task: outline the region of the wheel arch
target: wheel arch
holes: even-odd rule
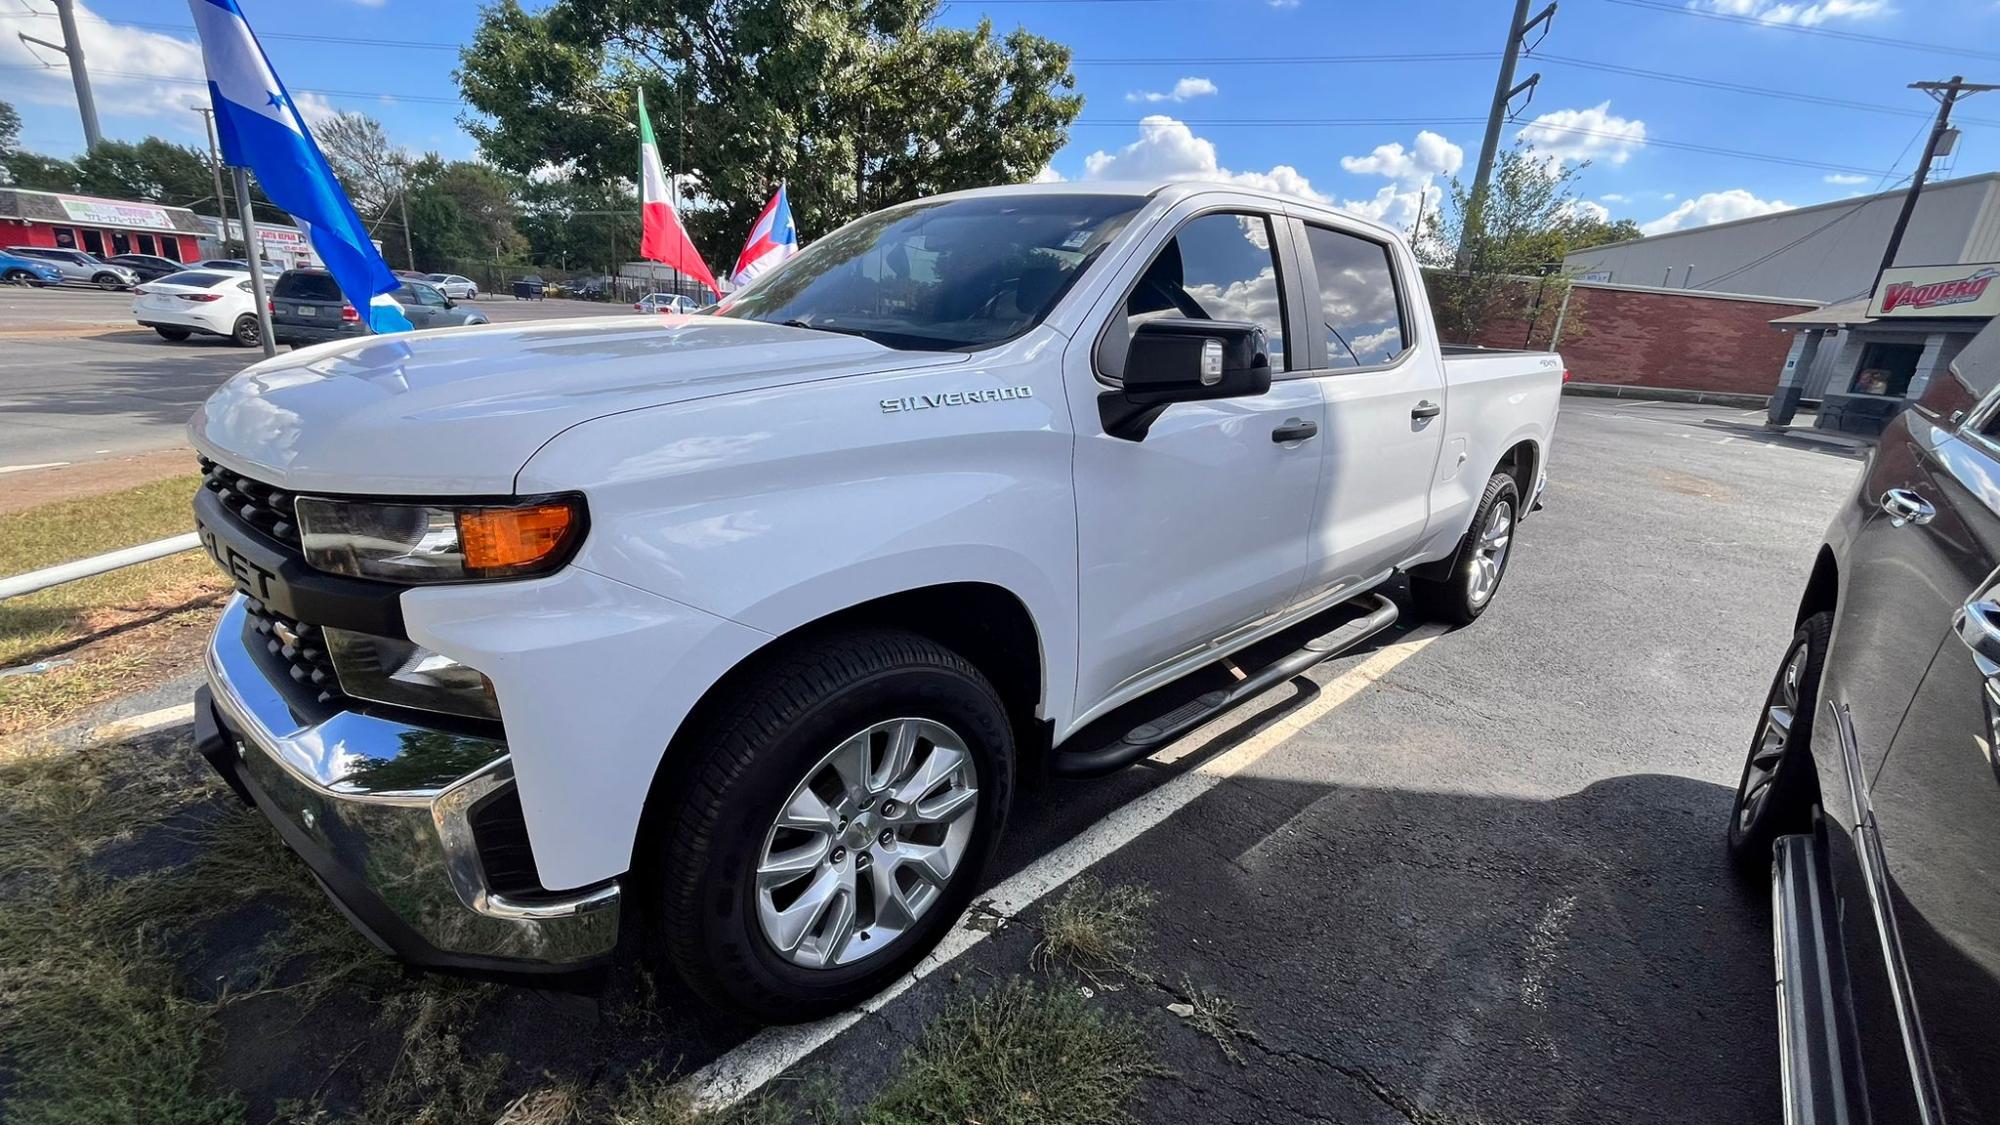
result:
[[[699,757],[694,744],[734,696],[775,661],[797,646],[852,631],[884,628],[905,630],[928,638],[966,658],[986,676],[999,693],[1014,726],[1019,762],[1045,749],[1050,725],[1038,717],[1047,694],[1049,665],[1042,634],[1024,600],[1008,588],[986,581],[955,581],[919,587],[880,596],[838,609],[778,634],[727,669],[704,690],[669,739],[653,776],[635,843],[634,867],[644,862],[648,839],[659,831],[659,821]]]
[[[1795,626],[1817,613],[1836,610],[1839,597],[1839,569],[1838,562],[1831,547],[1822,544],[1795,617]]]
[[[1503,453],[1494,468],[1493,473],[1505,473],[1514,479],[1523,508],[1530,504],[1541,464],[1541,448],[1534,438],[1525,438],[1516,442]]]

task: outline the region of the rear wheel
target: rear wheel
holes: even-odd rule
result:
[[[656,816],[641,863],[654,857],[658,870],[649,903],[653,947],[705,1000],[763,1021],[794,1022],[828,1014],[872,994],[906,971],[936,943],[968,903],[1004,825],[1012,785],[1013,741],[1003,703],[983,675],[963,658],[925,638],[899,631],[871,630],[817,641],[768,663],[685,744],[701,758]]]
[[[1486,484],[1471,524],[1453,555],[1426,575],[1412,575],[1412,594],[1420,609],[1431,617],[1458,625],[1468,624],[1482,615],[1496,593],[1510,560],[1520,505],[1518,489],[1511,475],[1496,472]]]
[[[258,347],[261,342],[259,320],[254,314],[244,314],[238,318],[233,327],[231,338],[239,347]]]
[[[155,331],[167,341],[178,342],[187,340],[191,334],[190,330],[185,329],[155,326]]]
[[[1779,836],[1809,830],[1817,789],[1811,742],[1819,685],[1832,628],[1832,612],[1821,612],[1808,617],[1797,629],[1767,695],[1732,806],[1727,841],[1731,857],[1748,876],[1767,878],[1773,844]]]

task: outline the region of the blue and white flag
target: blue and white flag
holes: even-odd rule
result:
[[[412,326],[397,303],[376,296],[394,291],[400,284],[378,252],[281,81],[277,77],[235,0],[188,0],[202,47],[224,163],[251,169],[270,200],[296,219],[350,304],[363,311],[374,332],[408,331]]]

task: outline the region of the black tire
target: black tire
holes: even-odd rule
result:
[[[91,280],[102,290],[114,292],[126,288],[125,282],[116,275],[108,273],[100,273]]]
[[[1818,800],[1818,784],[1811,746],[1819,686],[1832,629],[1833,613],[1824,610],[1800,622],[1766,696],[1730,810],[1727,844],[1731,858],[1748,879],[1768,880],[1773,845],[1778,836],[1811,831],[1813,810]],[[1783,708],[1790,714],[1789,730],[1778,747],[1771,746],[1775,708]],[[1796,666],[1796,679],[1788,688],[1787,679]]]
[[[969,902],[1003,829],[1013,785],[1013,738],[1003,703],[987,679],[964,658],[919,635],[889,630],[868,630],[825,638],[781,653],[738,681],[741,687],[678,745],[698,756],[651,808],[638,867],[651,875],[645,907],[649,952],[672,967],[704,1001],[763,1022],[786,1023],[820,1018],[873,994],[905,972],[935,945]],[[872,723],[911,717],[941,722],[963,739],[977,769],[978,794],[972,834],[946,885],[920,919],[880,951],[832,968],[806,968],[786,960],[766,938],[758,920],[754,872],[777,812],[828,751]]]
[[[238,318],[232,328],[231,340],[238,346],[247,348],[260,346],[261,342],[259,321],[255,314],[244,314]]]
[[[1477,619],[1491,605],[1513,556],[1512,537],[1518,533],[1521,504],[1517,485],[1509,474],[1495,473],[1486,484],[1467,531],[1450,558],[1412,574],[1411,589],[1413,601],[1423,615],[1455,625],[1466,625]],[[1499,556],[1497,571],[1482,596],[1475,588],[1475,571],[1480,567],[1481,541],[1503,504],[1509,524],[1508,537]]]
[[[34,274],[27,270],[18,268],[7,271],[4,275],[4,281],[11,284],[35,284],[37,280]]]
[[[191,331],[186,329],[155,326],[155,330],[163,339],[173,342],[179,342],[187,340],[191,336]]]

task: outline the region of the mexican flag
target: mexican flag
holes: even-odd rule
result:
[[[717,284],[683,228],[669,201],[667,182],[644,101],[643,91],[639,91],[639,120],[641,148],[642,237],[640,256],[675,268],[720,294]]]

